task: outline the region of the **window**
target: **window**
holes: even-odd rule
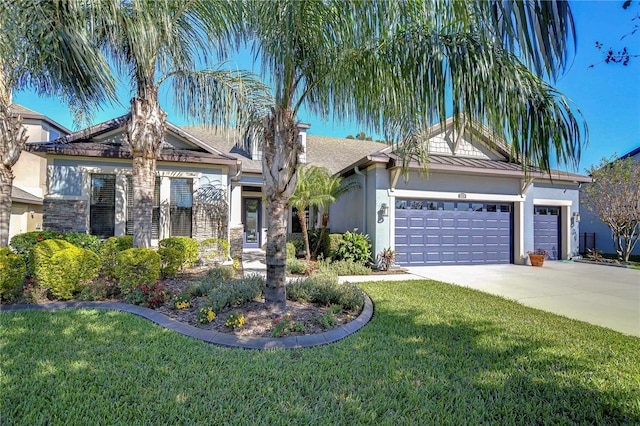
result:
[[[160,196],[160,178],[156,176],[155,182],[152,215],[152,239],[159,239]],[[133,190],[132,177],[127,175],[127,183],[126,196],[127,200],[126,219],[126,235],[133,235],[133,220],[134,216],[133,211]]]
[[[301,233],[302,231],[300,220],[298,215],[298,211],[295,207],[293,208],[292,209],[292,213],[291,217],[292,219],[292,223],[291,230],[292,228],[292,233]],[[309,228],[309,207],[305,208],[305,220],[307,228],[308,230]]]
[[[107,238],[114,235],[115,221],[115,175],[99,174],[92,174],[91,180],[90,217],[90,233],[103,238]]]
[[[171,181],[170,216],[170,236],[182,236],[191,237],[192,225],[193,188],[192,179],[182,178],[173,178]]]

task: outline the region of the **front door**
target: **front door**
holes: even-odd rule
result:
[[[244,225],[243,246],[245,248],[260,248],[261,220],[261,198],[243,198],[243,221]]]

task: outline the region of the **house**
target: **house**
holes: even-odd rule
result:
[[[396,251],[400,265],[503,263],[526,263],[526,251],[539,247],[549,251],[552,259],[569,259],[578,253],[579,185],[591,179],[585,176],[555,170],[547,174],[533,168],[524,173],[520,165],[511,161],[509,148],[478,123],[466,125],[463,132],[454,132],[451,119],[444,126],[436,125],[428,130],[429,172],[425,178],[422,165],[414,161],[409,163],[406,179],[402,176],[402,163],[390,146],[376,142],[308,135],[309,125],[300,125],[300,137],[305,150],[300,159],[307,163],[326,167],[335,174],[359,182],[359,189],[348,194],[331,207],[329,227],[332,232],[358,231],[369,234],[375,254],[390,246]],[[248,143],[248,149],[239,148],[237,133],[197,126],[179,127],[169,124],[161,159],[157,162],[156,205],[154,212],[154,242],[173,235],[190,235],[199,240],[216,236],[229,238],[233,256],[241,256],[242,248],[264,247],[267,229],[260,147]],[[131,234],[132,230],[131,193],[131,156],[124,142],[124,116],[53,141],[29,145],[29,151],[45,157],[47,162],[47,190],[43,201],[45,229],[87,232],[102,236]],[[289,215],[289,231],[293,236],[298,230],[298,212],[292,209]],[[313,212],[305,212],[310,223],[315,223]]]
[[[580,251],[585,253],[587,248],[592,249],[596,249],[600,252],[612,254],[617,253],[613,243],[612,232],[610,228],[605,224],[594,214],[583,208],[581,214],[581,224]],[[640,145],[638,147],[621,156],[620,159],[630,158],[634,161],[640,161]],[[640,255],[640,245],[637,244],[631,254],[634,255]]]
[[[23,151],[19,159],[12,169],[14,176],[11,196],[12,200],[12,205],[9,229],[9,238],[18,234],[42,229],[43,215],[43,198],[46,186],[46,160],[29,152]],[[12,104],[12,113],[21,117],[28,137],[27,144],[35,142],[49,141],[57,139],[61,136],[71,133],[68,129],[58,123],[43,115],[17,104]]]

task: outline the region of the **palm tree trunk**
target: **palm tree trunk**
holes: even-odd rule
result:
[[[0,78],[0,247],[4,248],[9,246],[9,232],[12,202],[11,197],[12,185],[14,177],[12,170],[13,165],[18,161],[21,152],[28,138],[20,116],[14,116],[10,110],[11,100],[10,94],[5,91]]]
[[[322,225],[320,234],[313,253],[314,258],[317,258],[318,252],[319,249],[322,244],[326,230],[327,229],[329,216],[327,212],[325,212],[327,211],[323,212],[322,221]]]
[[[153,202],[156,168],[156,162],[161,152],[166,126],[166,113],[161,109],[157,99],[157,89],[153,87],[146,87],[145,98],[133,98],[131,102],[131,116],[127,124],[127,140],[131,146],[133,159],[132,169],[133,199],[133,242],[135,248],[147,248],[151,246]]]
[[[302,148],[298,136],[298,129],[293,117],[293,111],[286,109],[273,109],[271,114],[264,119],[263,166],[263,173],[265,181],[265,193],[268,204],[267,211],[268,227],[266,248],[267,280],[267,287],[265,291],[265,303],[267,308],[275,312],[283,312],[286,308],[286,235],[289,200],[295,189],[297,182],[298,155]]]
[[[302,211],[298,210],[298,216],[305,245],[305,259],[308,263],[311,258],[311,253],[309,239],[308,231],[306,221],[306,209],[302,209]]]

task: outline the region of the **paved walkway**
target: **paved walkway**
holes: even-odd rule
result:
[[[433,266],[407,268],[413,275],[468,287],[516,301],[524,305],[605,327],[634,336],[640,336],[640,270],[576,262],[546,261],[543,267],[516,265]]]

